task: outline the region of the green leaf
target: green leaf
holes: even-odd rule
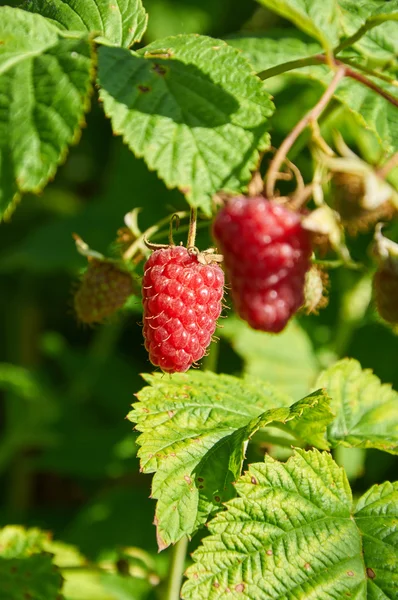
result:
[[[69,145],[77,140],[89,102],[92,87],[93,67],[92,45],[87,38],[66,38],[43,17],[5,6],[0,8],[0,116],[0,215],[9,214],[22,192],[39,192],[54,175],[58,164],[64,160]]]
[[[235,484],[239,497],[228,502],[226,511],[218,514],[209,525],[210,536],[206,537],[193,556],[195,563],[188,570],[188,580],[183,588],[182,597],[186,600],[225,598],[227,594],[237,598],[269,600],[285,598],[327,600],[331,598],[385,598],[395,599],[398,568],[398,550],[397,525],[398,507],[397,484],[384,484],[373,488],[359,500],[357,509],[354,513],[351,491],[344,471],[339,468],[328,453],[298,450],[286,463],[280,463],[266,455],[265,462],[251,465],[248,472]]]
[[[398,580],[398,482],[386,482],[380,485],[375,485],[366,492],[358,501],[355,512],[355,520],[362,534],[364,558],[368,578],[367,589],[369,598],[390,598],[395,600],[397,598]]]
[[[288,394],[293,398],[299,398],[304,396],[312,386],[318,372],[318,366],[310,340],[302,328],[295,322],[290,323],[284,332],[278,335],[273,335],[252,330],[245,322],[233,317],[227,319],[219,333],[223,337],[229,340],[236,353],[244,360],[244,374],[259,379],[266,380]]]
[[[49,536],[36,529],[25,530],[21,527],[14,527],[10,526],[0,530],[0,576],[2,597],[6,600],[18,600],[30,598],[37,600],[59,600],[63,580],[57,568],[52,561],[52,555],[43,550]]]
[[[106,113],[111,119],[114,132],[121,135],[132,151],[139,157],[143,157],[151,170],[156,170],[168,187],[178,187],[186,196],[191,205],[199,207],[210,215],[211,195],[222,189],[233,192],[245,189],[257,164],[260,151],[269,147],[268,119],[274,109],[263,84],[256,78],[244,57],[222,41],[196,35],[182,35],[165,39],[141,50],[139,54],[118,48],[102,47],[99,52],[99,70],[100,96]]]
[[[291,61],[303,59],[318,53],[322,52],[322,47],[317,43],[309,39],[300,32],[292,28],[293,29],[273,29],[269,30],[265,33],[254,34],[250,33],[238,34],[232,37],[226,39],[227,43],[241,50],[256,71],[259,72]]]
[[[140,41],[146,29],[148,17],[141,0],[28,0],[24,6],[26,10],[37,13],[49,19],[55,24],[63,29],[73,31],[91,32],[96,34],[106,42],[119,46],[129,47],[135,43]]]
[[[322,373],[316,383],[316,387],[324,387],[332,399],[331,407],[337,416],[328,428],[328,439],[334,445],[340,445],[367,448],[374,448],[398,455],[398,393],[387,384],[381,384],[380,380],[368,369],[362,370],[360,365],[355,359],[343,359]]]
[[[325,414],[331,419],[326,400],[322,394],[317,393],[296,403],[289,408],[289,398],[278,392],[265,383],[242,380],[226,375],[216,375],[207,371],[172,376],[166,381],[162,375],[145,375],[145,380],[151,385],[142,389],[138,395],[139,401],[128,417],[142,433],[136,442],[141,446],[139,453],[142,470],[147,473],[155,472],[152,489],[152,497],[158,499],[155,521],[157,526],[158,544],[161,550],[182,537],[194,533],[198,527],[206,521],[209,514],[220,509],[222,502],[234,495],[234,489],[231,484],[239,476],[244,456],[244,444],[257,429],[276,421],[299,437],[301,433],[307,433],[310,439],[325,443]],[[311,427],[305,422],[301,431],[299,421],[311,410],[315,410],[320,422]],[[297,421],[296,431],[291,425]]]
[[[337,44],[340,38],[340,27],[338,6],[335,0],[259,0],[259,2],[271,10],[294,23],[300,29],[312,37],[318,40],[326,48],[330,48]]]
[[[398,52],[398,37],[397,33],[398,9],[398,0],[392,0],[388,2],[381,0],[368,0],[362,4],[356,0],[339,0],[342,18],[342,27],[345,37],[349,39],[358,33],[358,40],[354,42],[353,46],[364,55],[372,59],[380,59],[388,62],[396,56]]]

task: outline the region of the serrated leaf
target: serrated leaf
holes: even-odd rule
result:
[[[300,29],[312,37],[318,40],[326,48],[330,48],[338,43],[340,36],[340,27],[338,6],[335,0],[257,0],[262,4],[268,8],[294,23]]]
[[[397,599],[398,580],[398,482],[386,482],[380,485],[376,485],[369,489],[358,501],[355,512],[355,520],[361,532],[363,541],[364,562],[367,568],[366,572],[368,577],[367,588],[369,598],[392,599]]]
[[[235,484],[239,497],[228,502],[226,511],[218,514],[209,525],[210,536],[205,538],[193,556],[195,563],[188,570],[188,580],[183,587],[182,596],[185,600],[218,599],[227,597],[268,600],[287,598],[322,600],[350,597],[359,599],[372,598],[396,599],[394,580],[398,564],[398,544],[396,518],[398,507],[396,494],[397,484],[383,484],[379,506],[370,503],[372,520],[366,521],[367,513],[363,506],[368,504],[367,495],[373,496],[374,487],[359,502],[355,517],[350,488],[344,471],[339,468],[328,453],[298,450],[286,463],[279,463],[266,454],[265,462],[251,465],[248,472]],[[388,569],[383,572],[375,548],[388,552]],[[377,595],[377,589],[384,591],[388,595]]]
[[[155,170],[169,187],[177,187],[184,192],[190,204],[210,213],[212,195],[222,189],[233,192],[244,189],[257,163],[259,152],[269,146],[268,117],[272,114],[273,106],[263,85],[255,76],[244,57],[222,41],[195,35],[182,35],[164,39],[145,48],[138,54],[127,50],[105,47],[99,50],[99,70],[100,96],[106,113],[111,119],[114,131],[123,136],[124,140],[136,155],[144,158],[150,169]]]
[[[334,445],[339,445],[368,448],[374,448],[398,455],[398,393],[387,384],[381,384],[380,380],[368,369],[362,370],[359,362],[353,359],[344,359],[322,373],[317,380],[316,387],[324,387],[332,399],[331,407],[337,418],[328,427],[328,439]]]
[[[249,376],[267,381],[287,393],[292,398],[299,398],[304,396],[312,386],[318,372],[318,366],[310,340],[302,328],[295,322],[290,323],[284,332],[277,336],[252,330],[245,322],[233,317],[227,319],[223,324],[223,329],[219,331],[221,336],[229,340],[236,353],[244,360],[244,374]]]
[[[139,401],[128,417],[142,433],[137,442],[141,447],[139,453],[142,471],[149,473],[155,472],[152,489],[152,497],[158,499],[155,520],[157,527],[159,549],[163,549],[186,535],[190,535],[207,520],[209,514],[220,509],[222,502],[234,495],[234,489],[231,484],[239,476],[244,456],[244,443],[260,427],[277,422],[298,436],[304,431],[323,444],[326,427],[324,421],[326,412],[331,419],[324,396],[318,393],[297,402],[289,408],[290,399],[265,383],[205,372],[176,375],[166,381],[162,375],[145,375],[145,380],[150,384],[138,394]],[[322,426],[322,433],[317,423],[311,430],[306,422],[301,432],[298,420],[314,409]],[[297,421],[296,431],[291,425]]]
[[[21,527],[10,526],[0,530],[0,576],[2,597],[6,600],[18,600],[31,598],[35,600],[59,600],[63,581],[62,577],[57,568],[52,561],[52,555],[44,551],[47,538],[46,534],[36,529],[25,530]]]
[[[106,42],[120,46],[129,47],[135,43],[140,41],[146,29],[148,16],[140,0],[28,0],[24,6],[26,10],[40,14],[49,19],[55,24],[63,29],[73,31],[91,32],[96,34]]]
[[[6,6],[0,8],[0,118],[0,217],[11,210],[16,201],[23,192],[39,192],[53,176],[59,163],[64,159],[69,145],[77,139],[88,107],[93,73],[93,59],[91,42],[86,38],[65,37],[43,17]]]

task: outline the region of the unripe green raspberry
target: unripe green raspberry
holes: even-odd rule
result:
[[[134,290],[132,277],[128,272],[123,270],[112,261],[90,258],[88,267],[81,280],[80,285],[74,297],[74,305],[77,317],[82,322],[87,324],[100,323],[122,308],[129,296],[133,294]]]

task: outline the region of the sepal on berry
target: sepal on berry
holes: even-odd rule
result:
[[[342,156],[332,157],[321,154],[321,160],[331,174],[332,203],[334,209],[339,213],[342,223],[352,236],[359,232],[366,232],[376,223],[382,219],[390,219],[398,209],[398,194],[387,181],[381,177],[373,167],[361,159],[349,149],[340,136],[335,141]]]
[[[392,325],[398,325],[398,244],[382,235],[381,230],[383,224],[379,224],[376,229],[375,235],[374,254],[379,265],[377,270],[373,278],[373,288],[375,301],[379,315],[387,322]]]
[[[328,297],[327,295],[329,283],[329,277],[326,271],[325,271],[316,265],[313,265],[306,274],[305,280],[304,293],[305,301],[302,309],[308,314],[318,314],[319,310],[326,307],[328,303]]]

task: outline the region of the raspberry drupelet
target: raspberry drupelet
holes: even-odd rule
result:
[[[269,201],[262,197],[251,198],[240,196],[229,201],[218,214],[214,222],[213,232],[224,258],[226,270],[229,277],[233,302],[238,313],[252,328],[268,332],[277,333],[283,329],[292,315],[300,308],[304,301],[304,289],[305,275],[310,266],[311,246],[310,234],[302,227],[300,215],[278,203]]]
[[[152,364],[169,373],[187,371],[192,364],[203,357],[216,328],[216,322],[221,313],[224,283],[224,275],[222,270],[216,263],[200,264],[198,256],[181,246],[171,246],[166,248],[155,250],[145,264],[142,292],[144,312],[143,334],[145,339],[145,346]]]

